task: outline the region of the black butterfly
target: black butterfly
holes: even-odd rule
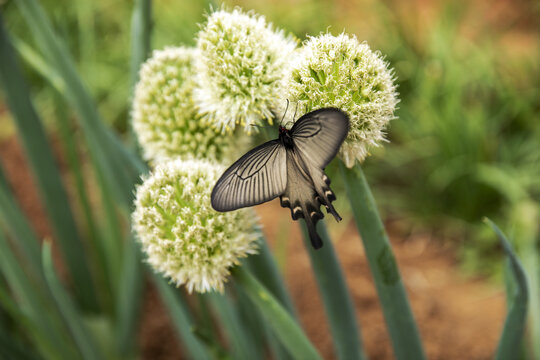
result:
[[[290,207],[293,220],[304,218],[308,228],[312,245],[316,249],[322,247],[323,243],[316,231],[316,223],[325,216],[320,210],[320,205],[325,205],[327,212],[332,214],[338,222],[342,219],[331,204],[336,198],[329,186],[331,181],[324,172],[325,166],[335,157],[347,135],[349,128],[349,119],[346,113],[336,108],[322,108],[303,115],[289,130],[279,125],[279,139],[267,142],[251,150],[229,167],[217,182],[211,194],[211,204],[214,209],[221,212],[230,211],[263,203],[280,196],[281,207]]]

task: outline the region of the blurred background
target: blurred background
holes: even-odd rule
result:
[[[463,324],[474,314],[480,297],[494,323],[481,322],[477,328],[493,328],[493,335],[482,350],[473,347],[483,341],[466,331],[462,336],[472,338],[461,350],[470,349],[472,358],[488,358],[493,350],[504,313],[502,289],[490,287],[491,281],[501,275],[501,254],[493,233],[481,220],[486,215],[503,227],[521,254],[539,251],[540,149],[540,2],[532,0],[466,1],[274,0],[270,1],[225,1],[226,5],[255,10],[277,26],[301,39],[327,31],[337,34],[343,31],[353,34],[383,54],[395,71],[401,102],[388,132],[388,143],[374,151],[363,166],[396,248],[396,255],[412,297],[413,306],[424,338],[429,331],[437,331],[435,320]],[[76,61],[79,73],[97,103],[103,118],[129,141],[130,84],[129,65],[132,2],[115,0],[40,1]],[[34,103],[46,125],[53,143],[60,137],[56,119],[59,115],[58,98],[47,82],[31,67],[36,45],[14,1],[0,2],[7,28],[13,37],[31,86]],[[167,45],[194,44],[194,36],[210,7],[219,8],[220,2],[158,0],[153,2],[152,48],[159,49]],[[9,111],[0,97],[0,157],[24,209],[43,238],[51,235],[29,175],[21,164],[24,160]],[[298,232],[277,204],[260,207],[271,244],[285,272],[295,301],[302,302],[302,248],[289,239],[288,231]],[[441,317],[418,315],[427,298],[440,296],[442,289],[432,288],[427,296],[415,294],[414,287],[430,282],[428,274],[451,273],[448,292],[474,293],[486,287],[477,297],[463,299],[464,304]],[[387,358],[391,350],[376,352],[377,345],[387,341],[380,318],[361,309],[377,309],[375,294],[357,293],[358,282],[353,290],[368,348],[377,358]],[[348,246],[345,239],[355,229],[346,221],[337,225],[329,222],[349,281],[356,281],[355,274],[367,271],[366,264],[346,257]],[[146,321],[141,337],[149,358],[173,356],[175,348],[157,345],[144,337],[165,329],[158,316]],[[301,316],[311,338],[324,347],[324,333],[317,332],[316,319],[307,313]],[[431,336],[432,343],[426,343],[426,350],[436,358],[446,358],[443,350],[435,350],[439,337]],[[339,177],[333,176],[337,194],[344,194]],[[429,306],[435,315],[446,305],[442,302]],[[149,296],[146,307],[158,306],[159,299]],[[339,200],[337,207],[346,213],[347,202]],[[281,231],[272,230],[276,214]],[[365,289],[369,288],[369,275],[362,275],[366,279]],[[76,138],[79,129],[73,125],[72,131]],[[420,265],[421,272],[409,269]]]

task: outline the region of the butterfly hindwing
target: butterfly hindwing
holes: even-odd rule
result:
[[[286,151],[283,145],[277,139],[263,144],[251,150],[229,167],[215,185],[211,195],[211,204],[214,209],[221,212],[234,210],[245,207],[256,205],[270,200],[280,195],[284,192],[287,183],[286,162]]]
[[[298,153],[292,150],[287,150],[287,172],[288,178],[286,190],[280,197],[281,206],[290,208],[292,220],[297,220],[302,217],[306,223],[312,244],[315,249],[320,248],[323,243],[316,231],[316,223],[325,216],[320,210],[321,204],[314,187],[313,182],[309,174],[306,170],[305,165]]]
[[[336,108],[324,108],[303,115],[293,126],[290,131],[292,137],[295,145],[301,152],[304,158],[309,165],[323,169],[335,156],[339,150],[342,143],[346,137],[349,129],[349,119],[346,113]]]

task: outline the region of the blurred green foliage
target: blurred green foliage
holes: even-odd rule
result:
[[[395,70],[401,99],[397,116],[388,132],[390,143],[376,150],[363,166],[377,198],[390,216],[404,218],[436,233],[437,238],[461,241],[463,258],[467,266],[489,270],[498,264],[497,245],[492,234],[479,220],[487,215],[503,227],[513,229],[517,248],[531,274],[531,293],[538,295],[538,255],[539,248],[540,146],[540,4],[525,0],[497,3],[440,1],[436,2],[407,2],[364,0],[344,1],[305,0],[262,2],[246,0],[226,2],[227,6],[238,5],[264,15],[278,27],[289,30],[300,39],[326,31],[338,33],[344,30],[366,40],[375,49],[380,49]],[[42,0],[41,5],[46,11],[62,41],[74,58],[78,71],[105,121],[129,138],[130,85],[130,35],[132,3],[109,0],[90,1],[82,0],[66,1]],[[152,42],[154,48],[182,44],[193,44],[194,35],[208,8],[208,2],[203,0],[183,1],[162,0],[154,2]],[[34,103],[50,132],[69,138],[70,125],[62,126],[58,118],[69,118],[71,114],[58,115],[62,104],[55,91],[35,69],[26,68]],[[7,0],[0,5],[9,33],[13,36],[20,55],[27,49],[37,49],[27,24],[13,0]],[[122,238],[126,234],[115,234],[121,227],[114,224],[98,224],[97,228],[112,238]],[[107,284],[112,293],[103,295],[107,310],[113,313],[116,284]],[[0,133],[5,131],[9,114],[0,103]],[[112,333],[111,326],[100,318],[94,320],[92,326],[106,328],[101,333]],[[4,294],[0,294],[5,306],[12,305]],[[108,194],[104,193],[101,200],[106,209]],[[56,286],[56,279],[50,275],[49,286]],[[12,347],[22,354],[26,351],[16,344]],[[82,221],[91,229],[91,219]],[[29,67],[27,58],[20,64]],[[79,176],[76,181],[90,181]],[[540,320],[538,309],[533,316]]]

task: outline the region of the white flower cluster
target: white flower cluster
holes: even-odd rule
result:
[[[180,157],[185,159],[198,158],[219,161],[223,160],[230,151],[232,139],[221,135],[214,129],[201,121],[193,102],[192,95],[194,84],[194,63],[198,57],[196,48],[178,47],[155,51],[150,59],[140,69],[140,79],[136,86],[133,104],[133,127],[143,150],[145,159],[155,163],[169,159]]]
[[[229,268],[238,263],[240,258],[256,252],[258,235],[257,226],[257,218],[251,210],[246,209],[233,212],[219,213],[211,209],[210,196],[213,186],[224,169],[211,163],[198,160],[177,160],[158,165],[149,177],[137,188],[134,213],[132,214],[133,226],[141,243],[149,264],[156,270],[169,278],[178,286],[185,284],[188,291],[206,292],[214,290],[223,291],[224,283],[229,273]]]
[[[265,21],[264,17],[243,13],[238,8],[230,12],[222,10],[212,13],[208,18],[207,23],[198,34],[197,45],[200,52],[200,60],[196,63],[197,75],[197,87],[194,92],[194,98],[197,105],[209,121],[213,121],[220,129],[227,131],[234,129],[236,124],[240,124],[249,134],[252,124],[259,124],[261,120],[265,119],[271,122],[273,116],[272,109],[280,90],[278,85],[285,75],[289,56],[295,50],[296,42],[279,32],[273,30],[272,26]]]
[[[298,53],[291,67],[290,74],[283,81],[282,104],[286,99],[299,103],[300,114],[324,107],[336,107],[350,114],[351,127],[347,138],[341,148],[340,155],[347,166],[352,167],[356,160],[363,161],[369,152],[369,148],[377,145],[384,140],[384,131],[390,120],[394,118],[394,113],[398,100],[393,73],[379,53],[371,50],[367,44],[358,42],[356,37],[343,34],[336,36],[325,34],[309,39]]]

